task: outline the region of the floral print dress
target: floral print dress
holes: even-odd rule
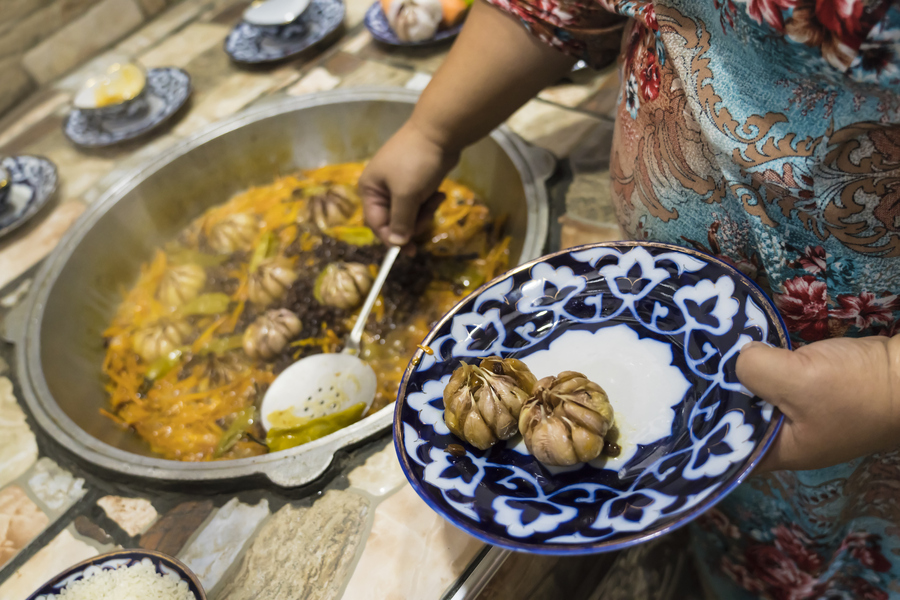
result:
[[[625,21],[620,60],[622,85],[611,163],[612,188],[621,224],[629,236],[687,245],[719,255],[770,289],[797,346],[834,336],[895,335],[900,327],[900,2],[886,0],[492,0],[493,4],[519,17],[538,38],[582,59],[602,64]],[[703,579],[719,598],[793,600],[813,598],[872,600],[900,598],[900,452],[892,452],[817,471],[785,472],[752,478],[694,525],[692,539]]]

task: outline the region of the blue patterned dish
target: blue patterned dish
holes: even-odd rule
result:
[[[447,29],[438,31],[433,38],[418,42],[406,42],[399,39],[390,26],[380,2],[376,0],[367,11],[364,17],[365,25],[374,38],[382,43],[395,46],[412,47],[418,47],[427,46],[451,40],[456,37],[462,28],[462,23]]]
[[[96,111],[73,109],[64,123],[64,132],[68,139],[78,146],[89,148],[105,147],[136,138],[159,126],[173,116],[186,102],[191,92],[190,76],[184,70],[172,67],[149,69],[146,76],[145,102],[140,104],[128,104],[135,109],[121,116],[107,117]]]
[[[52,600],[61,595],[67,585],[103,570],[112,570],[137,564],[143,561],[149,561],[156,567],[156,572],[162,575],[173,574],[182,580],[186,581],[190,590],[197,600],[206,600],[206,595],[197,577],[182,563],[176,559],[160,552],[138,549],[125,549],[102,554],[79,563],[65,570],[47,582],[31,595],[27,600]]]
[[[256,64],[283,60],[297,55],[323,40],[341,26],[344,18],[345,8],[342,0],[312,0],[309,6],[297,20],[287,25],[275,26],[258,26],[245,22],[238,23],[225,40],[225,49],[231,58],[237,62],[248,64]]]
[[[761,459],[781,425],[782,416],[747,392],[734,375],[738,350],[751,339],[789,348],[785,326],[770,299],[750,280],[724,261],[697,251],[653,242],[619,242],[581,247],[546,256],[495,279],[456,306],[425,338],[434,355],[418,351],[404,376],[395,411],[395,444],[404,472],[420,496],[438,513],[484,542],[515,550],[545,554],[582,554],[618,550],[670,531],[692,520],[735,488]],[[489,354],[522,359],[539,378],[569,369],[582,372],[605,388],[614,407],[622,455],[568,468],[544,467],[531,457],[519,436],[483,452],[463,443],[466,453],[458,457],[446,452],[449,444],[462,444],[444,426],[442,391],[460,361],[473,362]]]
[[[6,201],[0,208],[0,239],[23,225],[43,208],[51,198],[57,186],[58,179],[56,167],[46,158],[24,155],[4,158],[0,164],[9,174],[10,185]]]

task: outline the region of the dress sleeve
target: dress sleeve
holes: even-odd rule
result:
[[[601,68],[613,62],[618,54],[626,17],[617,14],[611,4],[615,0],[486,0],[491,4],[520,19],[528,30],[539,39],[578,59],[585,61],[594,68]]]

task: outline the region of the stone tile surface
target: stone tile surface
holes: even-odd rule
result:
[[[34,3],[23,19],[5,24],[0,31],[0,58],[12,55],[20,55],[57,31],[76,18],[91,6],[96,4],[100,0],[68,0],[64,1],[28,0]],[[4,0],[3,6],[5,10],[8,0]],[[22,0],[12,0],[17,2]]]
[[[343,600],[399,600],[417,598],[439,598],[451,583],[462,574],[470,562],[483,547],[481,542],[458,529],[439,516],[424,503],[409,485],[380,503],[375,512],[374,520],[362,554],[343,595]]]
[[[0,80],[3,84],[0,88],[0,114],[13,106],[35,89],[36,85],[29,74],[22,66],[18,55],[0,59]]]
[[[401,469],[392,440],[388,440],[384,448],[371,456],[361,465],[349,473],[348,478],[351,487],[365,491],[375,496],[382,496],[406,484],[407,480]]]
[[[25,493],[22,488],[16,485],[10,485],[0,491],[0,568],[4,565],[42,531],[49,525],[50,521],[48,517]]]
[[[147,68],[170,66],[183,67],[200,54],[213,47],[221,44],[231,28],[223,25],[208,23],[193,23],[165,40],[139,57],[139,62]]]
[[[340,78],[333,75],[327,70],[321,67],[316,67],[310,71],[294,84],[287,88],[286,93],[289,95],[296,96],[330,90],[338,86],[340,82]]]
[[[0,488],[27,471],[38,458],[38,449],[35,437],[26,420],[24,412],[19,405],[13,392],[13,386],[11,380],[6,377],[0,377]]]
[[[528,142],[551,151],[558,157],[564,157],[583,140],[589,129],[598,119],[591,116],[564,109],[549,103],[537,100],[530,100],[506,122],[510,128]]]
[[[129,498],[117,496],[105,496],[96,502],[103,509],[107,516],[119,525],[128,535],[132,537],[144,532],[158,517],[158,513],[150,501],[143,498]]]
[[[242,503],[235,498],[219,509],[215,515],[179,557],[199,578],[206,589],[212,589],[231,565],[262,520],[269,515],[268,501],[264,499],[254,506]]]
[[[27,483],[32,493],[50,509],[60,515],[85,494],[84,479],[76,477],[69,471],[61,467],[51,459],[45,457],[39,459],[27,477]]]
[[[119,39],[143,22],[144,15],[135,0],[103,0],[83,15],[67,25],[27,52],[23,58],[23,64],[31,76],[39,83],[46,83],[65,73],[103,48]]]
[[[582,221],[565,215],[559,218],[561,226],[561,233],[560,248],[564,249],[587,244],[614,241],[625,240],[629,238],[617,224],[600,224]]]
[[[84,515],[78,515],[73,521],[73,526],[78,534],[91,539],[105,545],[114,543],[113,538],[102,528]]]
[[[164,13],[160,15],[116,45],[115,51],[129,55],[134,56],[153,46],[170,34],[196,17],[206,5],[206,0],[183,0]]]
[[[32,127],[52,114],[60,108],[68,103],[70,98],[69,94],[63,93],[53,93],[50,97],[45,99],[33,106],[26,112],[18,117],[13,121],[5,121],[6,127],[0,128],[0,147],[5,146],[19,136],[25,133]]]
[[[234,114],[270,90],[282,86],[300,75],[290,68],[282,68],[269,74],[255,73],[237,73],[224,80],[193,107],[189,115],[172,130],[177,135],[185,136],[213,122]]]
[[[611,194],[611,185],[609,171],[605,170],[600,172],[592,173],[576,174],[566,193],[566,209],[568,214],[580,219],[599,223],[616,223],[616,215]]]
[[[35,217],[37,223],[31,224],[22,232],[17,232],[8,240],[0,253],[0,286],[4,286],[49,254],[73,222],[85,210],[85,205],[79,201],[61,203],[47,216],[39,215]]]
[[[4,600],[24,600],[42,584],[59,572],[83,560],[90,558],[99,554],[97,549],[72,535],[67,528],[59,534],[49,543],[35,554],[0,586],[0,597]]]
[[[139,541],[139,547],[172,555],[178,554],[190,538],[213,510],[213,503],[208,500],[183,502],[166,513],[149,528],[141,537]]]
[[[285,505],[263,525],[229,581],[217,595],[218,600],[288,599],[323,600],[335,598],[350,571],[358,547],[363,540],[367,523],[368,501],[362,497],[351,492],[331,490],[318,499],[310,508]]]
[[[413,72],[409,70],[393,67],[389,65],[366,60],[360,67],[343,77],[341,82],[338,87],[354,87],[375,85],[382,86],[402,86],[412,77]]]

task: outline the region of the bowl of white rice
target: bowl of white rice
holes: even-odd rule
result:
[[[43,585],[27,600],[206,600],[206,596],[198,579],[185,565],[173,557],[154,551],[134,549],[126,549],[103,554],[77,564],[64,571]]]

